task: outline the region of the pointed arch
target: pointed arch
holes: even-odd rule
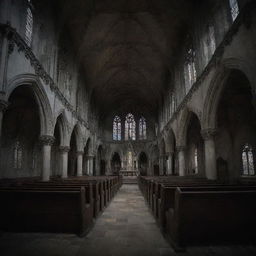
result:
[[[11,94],[16,88],[20,86],[25,85],[29,86],[32,90],[34,94],[37,103],[39,107],[40,119],[40,135],[52,135],[53,133],[54,125],[53,119],[53,115],[49,100],[45,91],[44,87],[36,75],[32,74],[22,74],[15,77],[11,80],[9,81],[6,94],[6,100],[7,102]]]
[[[66,116],[64,112],[65,111],[61,111],[61,113],[57,116],[55,124],[55,128],[57,124],[58,126],[58,127],[60,135],[60,144],[61,146],[65,146],[69,144],[68,137],[68,124]]]

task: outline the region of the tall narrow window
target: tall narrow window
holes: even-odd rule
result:
[[[197,174],[198,172],[198,151],[197,147],[195,147],[194,156],[194,173]]]
[[[16,141],[14,147],[14,168],[17,169],[21,169],[22,167],[22,149],[21,145],[19,141]]]
[[[174,113],[176,109],[175,110],[176,106],[175,101],[175,97],[174,92],[171,92],[170,97],[170,112],[171,118]]]
[[[246,144],[243,149],[242,154],[243,173],[243,175],[250,176],[255,175],[254,163],[253,154],[252,146],[248,144]]]
[[[232,19],[234,21],[237,17],[239,14],[239,8],[237,0],[229,0],[230,7]]]
[[[144,117],[141,117],[139,121],[139,136],[140,140],[146,140],[146,121]]]
[[[31,7],[28,6],[27,9],[26,18],[25,35],[25,41],[29,47],[30,46],[31,46],[32,41],[33,27],[33,16],[32,12]],[[30,1],[27,2],[30,3]]]
[[[136,138],[136,123],[134,119],[134,116],[130,113],[126,116],[125,125],[125,140],[135,140]]]
[[[195,64],[195,50],[192,48],[194,47],[189,47],[187,51],[186,56],[184,68],[185,83],[186,91],[186,95],[190,89],[195,82],[197,77],[196,69]]]
[[[121,120],[119,116],[115,116],[113,123],[113,140],[120,141],[121,141]]]

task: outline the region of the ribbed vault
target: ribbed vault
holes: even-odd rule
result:
[[[76,49],[79,62],[82,66],[87,83],[102,113],[106,114],[114,108],[118,111],[129,111],[148,112],[155,114],[162,95],[172,75],[173,66],[179,45],[185,34],[190,15],[192,1],[184,0],[103,0],[57,0],[57,8],[61,10],[60,19],[64,27],[68,29]]]

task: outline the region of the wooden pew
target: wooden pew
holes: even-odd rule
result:
[[[53,178],[48,182],[41,182],[39,178],[27,179],[18,179],[0,182],[0,194],[1,202],[5,205],[6,211],[2,211],[1,220],[10,215],[8,223],[1,222],[0,228],[11,230],[53,232],[75,232],[81,235],[87,232],[93,224],[93,219],[97,217],[111,199],[111,195],[114,195],[121,185],[121,181],[119,177],[112,176],[110,177],[74,177],[63,180],[59,178]],[[79,192],[80,198],[82,189],[84,205],[80,204],[82,214],[78,213],[77,200],[76,198],[73,203],[77,206],[72,205],[70,197],[76,197]],[[53,219],[57,219],[57,213],[62,214],[58,222],[52,226]],[[43,212],[47,214],[41,219],[44,224],[36,224]],[[36,201],[37,196],[44,206],[44,208],[40,207]],[[26,204],[26,209],[32,209],[29,218],[29,210],[23,210],[21,206]],[[59,203],[54,203],[60,196]],[[79,215],[80,222],[75,222]],[[68,216],[69,212],[71,214],[70,221]],[[4,199],[9,197],[9,201]],[[46,203],[49,199],[49,204]],[[61,210],[61,205],[64,205]],[[80,226],[80,231],[77,230]],[[72,206],[74,209],[72,213]],[[47,216],[49,212],[49,219]],[[65,227],[65,220],[67,222]]]
[[[88,231],[91,225],[91,219],[88,215],[86,200],[84,186],[80,190],[64,191],[31,190],[16,190],[0,189],[0,198],[2,207],[0,213],[0,229],[8,231],[18,231],[41,232],[52,232],[75,233],[82,235]]]
[[[218,187],[213,188],[209,187],[201,188],[182,188],[178,187],[175,192],[174,208],[170,208],[166,213],[167,227],[167,233],[170,240],[176,250],[182,248],[187,245],[196,244],[210,244],[226,242],[238,243],[243,242],[255,242],[256,234],[256,203],[256,191],[255,187],[251,188],[239,187],[228,188]]]

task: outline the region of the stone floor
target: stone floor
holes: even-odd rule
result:
[[[139,190],[137,185],[123,185],[119,192],[105,211],[97,220],[95,225],[91,232],[84,238],[80,238],[75,235],[63,234],[20,233],[2,233],[0,237],[0,255],[3,256],[9,255],[14,256],[64,256],[68,255],[75,256],[92,256],[97,255],[110,256],[162,256],[167,255],[194,256],[211,256],[216,255],[225,256],[229,255],[240,256],[256,256],[256,248],[251,246],[231,246],[191,247],[187,248],[186,252],[176,254],[161,234]]]

